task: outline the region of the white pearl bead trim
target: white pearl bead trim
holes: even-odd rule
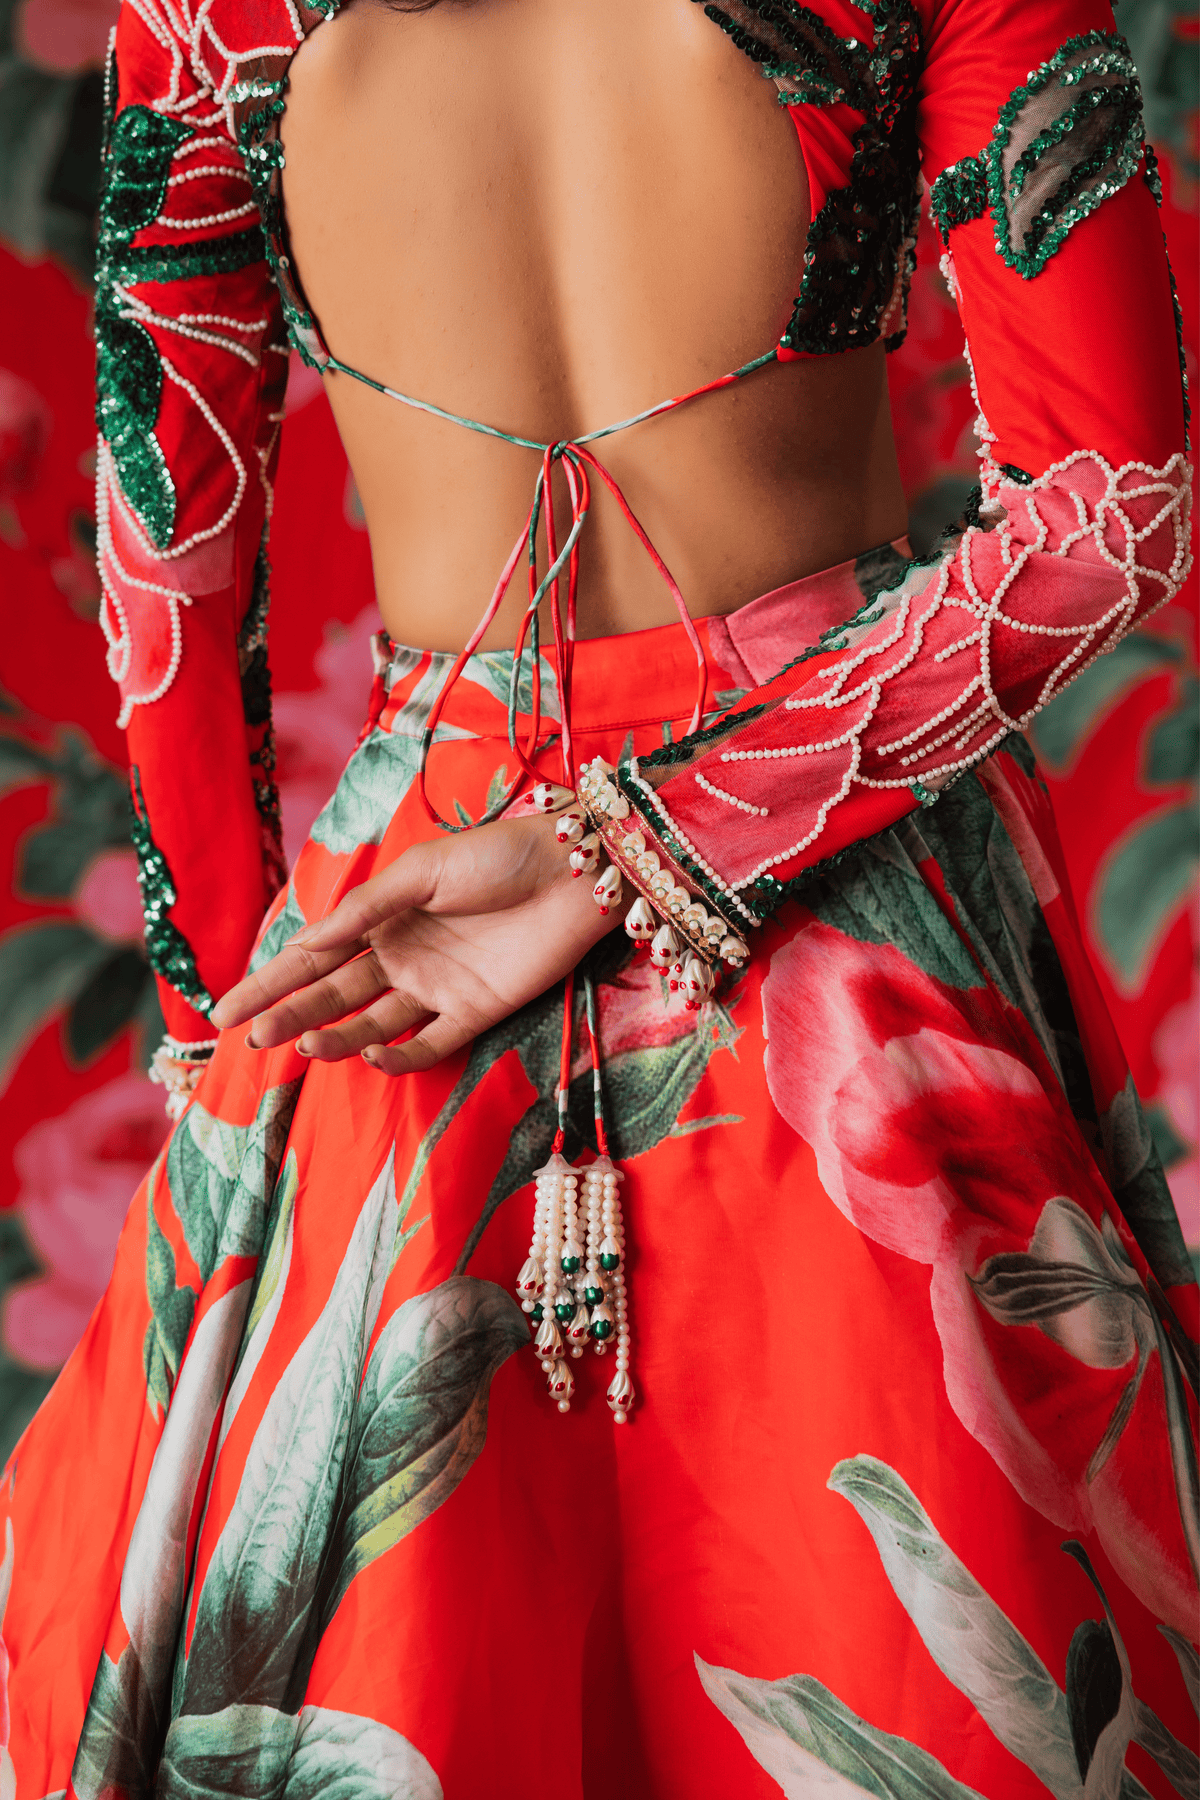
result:
[[[752,817],[768,816],[769,810],[766,806],[760,807],[738,798],[711,783],[700,772],[695,772],[694,778],[704,791]]]
[[[1054,464],[1030,485],[1018,484],[991,460],[992,433],[981,418],[983,516],[995,521],[989,531],[970,525],[947,551],[922,592],[906,592],[912,572],[892,595],[880,596],[869,615],[842,629],[850,643],[810,677],[817,690],[791,694],[781,710],[800,715],[854,708],[853,725],[806,741],[713,751],[709,760],[727,765],[792,759],[848,750],[834,790],[819,800],[808,830],[734,879],[722,879],[706,865],[661,798],[634,774],[635,783],[673,835],[731,903],[761,876],[793,861],[819,842],[832,812],[856,786],[901,790],[918,784],[931,793],[984,759],[1012,732],[1024,729],[1061,688],[1176,592],[1191,565],[1187,529],[1191,473],[1180,453],[1160,469],[1134,460],[1115,468],[1096,452],[1078,451]],[[1010,604],[1023,593],[1022,577],[1035,556],[1078,557],[1079,549],[1124,577],[1115,599],[1108,584],[1095,584],[1102,610],[1077,624],[1044,623],[1015,616]],[[958,693],[899,736],[873,743],[876,716],[886,687],[924,655],[935,665],[973,652],[973,666]],[[1050,667],[1031,706],[1010,713],[992,679],[994,634],[1000,630],[1062,643],[1063,652]],[[1087,491],[1067,490],[1078,525],[1064,532],[1058,523],[1053,549],[1049,550],[1052,515],[1039,512],[1040,497],[1053,487],[1061,518],[1062,478],[1074,471],[1088,478]],[[930,623],[952,607],[968,616],[970,628],[931,656],[925,644]],[[755,811],[693,767],[691,774],[701,789],[746,812]],[[1138,557],[1139,546],[1165,527],[1173,534],[1155,564]],[[999,555],[999,570],[988,577],[984,594],[977,552],[985,540]],[[1163,497],[1145,524],[1131,517],[1130,503]],[[866,774],[863,760],[869,752],[872,767],[890,758],[896,773]],[[1015,521],[1023,523],[1025,542],[1014,536]]]

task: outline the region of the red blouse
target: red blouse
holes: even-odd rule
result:
[[[727,0],[704,11],[775,84],[798,132],[813,213],[795,307],[777,349],[784,359],[900,340],[922,179],[948,248],[944,266],[962,313],[980,408],[980,496],[963,521],[855,617],[716,720],[653,756],[623,764],[589,802],[614,860],[656,905],[636,844],[720,918],[744,930],[769,914],[807,870],[935,797],[1180,586],[1188,565],[1188,474],[1173,288],[1155,208],[1157,183],[1133,66],[1104,0],[819,0]],[[265,907],[284,878],[274,783],[266,645],[267,535],[289,342],[319,366],[328,353],[289,268],[279,192],[278,125],[290,56],[326,11],[285,0],[124,0],[111,65],[97,300],[100,556],[109,657],[129,733],[149,946],[170,1031],[179,1040],[211,1038],[211,1000],[240,976]],[[710,956],[715,933],[696,928],[692,947]]]

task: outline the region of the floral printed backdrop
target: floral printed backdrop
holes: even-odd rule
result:
[[[5,1456],[75,1342],[107,1280],[125,1207],[166,1132],[161,1092],[144,1074],[161,1026],[143,947],[115,694],[105,669],[94,564],[91,273],[104,49],[115,0],[0,0],[0,782],[0,1120],[0,1451]],[[1190,1245],[1200,1244],[1198,905],[1200,731],[1195,577],[1182,597],[1079,679],[1039,720],[1032,741],[1055,804],[1088,943],[1150,1115]],[[294,856],[354,741],[369,690],[368,635],[377,622],[362,514],[318,379],[296,364],[289,387],[275,518],[272,645],[285,847]],[[936,244],[927,230],[914,285],[908,343],[891,361],[892,401],[915,539],[923,548],[960,507],[974,478],[972,412],[957,317],[937,270]],[[1120,0],[1116,14],[1141,69],[1149,129],[1163,162],[1165,227],[1180,289],[1194,395],[1198,306],[1196,49],[1200,31],[1188,0]],[[203,746],[181,747],[203,781]]]

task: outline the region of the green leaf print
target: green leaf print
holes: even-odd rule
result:
[[[299,1183],[297,1158],[294,1150],[288,1150],[272,1202],[267,1248],[259,1263],[254,1294],[234,1375],[223,1410],[218,1452],[233,1422],[268,1341],[284,1297],[292,1252],[295,1199]]]
[[[285,901],[279,912],[266,929],[250,960],[248,972],[255,972],[282,949],[287,939],[303,928],[307,921],[296,895],[294,880],[289,880]]]
[[[697,1670],[708,1697],[737,1729],[757,1762],[776,1780],[789,1800],[857,1800],[865,1794],[880,1800],[982,1800],[976,1791],[956,1781],[938,1760],[905,1739],[883,1732],[855,1714],[815,1677],[797,1675],[770,1682],[709,1665],[696,1655]]]
[[[1151,1756],[1183,1800],[1196,1800],[1200,1793],[1200,1760],[1193,1749],[1180,1743],[1133,1690],[1129,1656],[1104,1589],[1082,1544],[1070,1539],[1061,1546],[1080,1566],[1095,1590],[1104,1611],[1104,1621],[1089,1621],[1074,1634],[1068,1661],[1068,1683],[1074,1672],[1077,1685],[1085,1669],[1098,1691],[1082,1693],[1071,1711],[1080,1769],[1087,1774],[1086,1800],[1141,1800],[1147,1790],[1123,1767],[1130,1742],[1137,1743]],[[1107,1649],[1095,1653],[1105,1638]]]
[[[605,1053],[603,1073],[613,1154],[624,1161],[648,1152],[674,1133],[677,1122],[717,1050],[732,1049],[742,1031],[731,1016],[739,995],[708,1002],[700,1012],[665,1018],[647,1010],[658,1005],[658,995],[643,985],[649,978],[645,965],[632,965],[629,945],[614,936],[601,941],[582,966],[596,983],[609,985],[620,1028],[644,1031],[645,1039]],[[456,1264],[456,1273],[464,1271],[498,1205],[525,1185],[548,1154],[557,1127],[556,1092],[561,1054],[562,988],[556,987],[475,1041],[466,1069],[423,1141],[404,1193],[411,1199],[440,1136],[495,1062],[513,1048],[538,1096],[511,1131],[508,1148],[477,1221]],[[588,1068],[572,1079],[565,1155],[572,1161],[585,1146],[595,1149],[592,1077]],[[576,979],[575,1043],[584,1042],[582,981]]]
[[[130,1643],[115,1664],[105,1651],[101,1655],[72,1771],[72,1789],[78,1800],[106,1800],[116,1792],[125,1800],[148,1800],[155,1792],[154,1775],[166,1719],[160,1721],[154,1695],[147,1684],[134,1647]]]
[[[1062,1546],[1084,1569],[1104,1606],[1104,1621],[1085,1620],[1074,1634],[1067,1663],[1068,1696],[1059,1689],[1031,1646],[940,1537],[917,1497],[894,1468],[861,1454],[834,1466],[827,1485],[850,1500],[871,1533],[889,1581],[938,1667],[969,1700],[999,1741],[1060,1800],[1086,1800],[1098,1800],[1150,1800],[1145,1787],[1123,1766],[1128,1745],[1135,1741],[1153,1757],[1184,1800],[1195,1800],[1200,1790],[1200,1760],[1171,1734],[1132,1690],[1129,1660],[1107,1599],[1082,1546],[1070,1541]],[[696,1666],[707,1695],[739,1731],[752,1755],[792,1800],[867,1794],[882,1800],[980,1800],[926,1752],[865,1722],[812,1676],[798,1675],[770,1681],[711,1666],[696,1655]],[[1181,1640],[1180,1667],[1192,1692],[1197,1667],[1193,1650]]]
[[[155,1207],[158,1178],[162,1165],[159,1161],[151,1172],[146,1189],[147,1230],[146,1269],[146,1290],[151,1314],[142,1345],[148,1400],[155,1415],[166,1411],[194,1314],[197,1293],[190,1285],[178,1286],[174,1251],[158,1222]]]
[[[1193,1709],[1200,1719],[1200,1659],[1194,1646],[1185,1638],[1171,1627],[1160,1623],[1157,1628],[1167,1639],[1177,1659],[1182,1677]]]
[[[342,1468],[352,1424],[365,1347],[372,1334],[391,1260],[397,1221],[392,1152],[363,1203],[326,1304],[270,1395],[247,1455],[237,1495],[214,1550],[201,1591],[186,1669],[178,1684],[184,1713],[214,1713],[235,1701],[275,1707],[282,1703],[303,1647],[325,1547],[336,1511]]]
[[[824,923],[860,942],[878,945],[893,943],[915,967],[949,986],[963,990],[983,985],[984,977],[958,933],[954,929],[916,865],[921,854],[929,854],[916,836],[890,831],[859,846],[855,854],[805,884],[801,900]],[[949,807],[959,793],[957,788],[941,798],[939,805]]]
[[[419,1751],[390,1727],[357,1715],[307,1705],[294,1716],[256,1705],[234,1704],[215,1714],[184,1716],[172,1723],[155,1791],[158,1800],[351,1800],[442,1800],[443,1791],[437,1776]]]
[[[850,1501],[871,1533],[888,1579],[939,1669],[971,1701],[1001,1743],[1032,1770],[1058,1800],[1079,1800],[1081,1786],[1066,1698],[1035,1651],[942,1539],[914,1493],[895,1470],[873,1457],[862,1455],[836,1464],[827,1486]]]
[[[983,969],[1010,1003],[1021,1010],[1042,1045],[1076,1117],[1091,1125],[1095,1118],[1095,1100],[1070,993],[1046,919],[1021,856],[982,781],[971,776],[943,794],[937,806],[903,822],[896,833],[916,865],[931,855],[940,867],[957,919]],[[1035,764],[1024,739],[1013,737],[990,766],[1000,771],[1011,758],[1026,777],[1035,776]],[[950,921],[930,921],[930,930],[947,936]]]
[[[152,1793],[143,1772],[154,1769],[169,1717],[167,1697],[183,1612],[187,1558],[212,1433],[240,1340],[252,1284],[247,1279],[219,1297],[202,1317],[179,1375],[120,1572],[120,1613],[131,1640],[116,1665],[104,1657],[93,1686],[78,1745],[76,1767],[87,1770],[87,1793],[96,1795]]]
[[[1165,933],[1194,886],[1200,850],[1200,823],[1193,800],[1166,808],[1135,824],[1103,867],[1097,884],[1095,910],[1100,942],[1110,969],[1127,991],[1135,991],[1144,980],[1149,964]]]
[[[420,678],[391,731],[374,730],[353,752],[332,797],[312,825],[310,837],[334,854],[348,854],[363,845],[379,845],[416,777],[420,760],[421,734],[446,674],[449,660],[435,656],[427,672]],[[439,724],[434,734],[433,745],[471,738],[473,734],[458,726]]]
[[[1193,1277],[1192,1266],[1153,1136],[1130,1072],[1123,1087],[1099,1121],[1112,1192],[1158,1280],[1167,1286],[1187,1284]]]
[[[190,1251],[206,1283],[226,1255],[259,1255],[268,1200],[273,1191],[301,1081],[297,1080],[266,1090],[253,1123],[248,1127],[229,1124],[195,1102],[188,1110],[169,1144],[166,1167],[173,1201]]]
[[[1027,733],[1041,762],[1056,775],[1065,775],[1074,764],[1086,743],[1107,714],[1132,688],[1150,676],[1183,662],[1183,649],[1179,643],[1150,632],[1133,632],[1084,670],[1037,715]]]
[[[112,953],[111,944],[72,920],[54,920],[8,931],[0,945],[0,1086],[4,1081],[25,1043],[60,1008],[72,1004]]]
[[[198,1101],[192,1104],[169,1144],[165,1160],[172,1203],[204,1285],[228,1254],[259,1255],[268,1201],[274,1189],[279,1162],[301,1083],[294,1081],[267,1090],[251,1127],[232,1126],[212,1116]],[[155,1207],[164,1163],[160,1158],[147,1185],[146,1291],[151,1313],[143,1344],[148,1400],[155,1413],[167,1407],[194,1313],[198,1291],[178,1281],[174,1251],[159,1223]]]
[[[530,1341],[527,1323],[515,1301],[495,1284],[455,1275],[430,1292],[412,1297],[395,1313],[381,1333],[364,1376],[348,1450],[342,1500],[322,1602],[322,1627],[330,1620],[355,1575],[409,1533],[447,1499],[466,1474],[485,1443],[489,1387],[500,1364]]]
[[[476,681],[507,709],[509,702],[512,665],[512,651],[504,650],[476,654],[468,665],[467,678]],[[561,714],[554,663],[543,654],[540,659],[540,712],[543,719],[559,721]],[[532,715],[532,656],[527,645],[522,654],[517,691],[517,711],[525,715]]]

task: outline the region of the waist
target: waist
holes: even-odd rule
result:
[[[899,538],[764,593],[729,613],[695,620],[708,668],[711,717],[716,716],[817,641],[823,632],[847,622],[880,589],[889,585],[911,553],[906,538]],[[581,639],[574,651],[571,706],[575,733],[661,726],[667,741],[687,730],[696,693],[696,657],[681,623],[673,623]],[[513,651],[483,648],[468,659],[442,713],[441,723],[452,735],[506,739]],[[393,643],[383,680],[389,696],[379,723],[385,730],[420,738],[432,701],[450,673],[457,654]],[[560,710],[552,653],[540,656],[542,743],[557,732]],[[525,728],[532,713],[533,660],[525,650],[518,685],[518,723]]]

